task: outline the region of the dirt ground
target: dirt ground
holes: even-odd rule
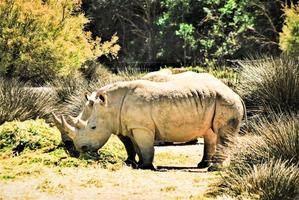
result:
[[[209,189],[209,184],[215,182],[219,176],[215,173],[208,172],[195,168],[201,158],[203,145],[199,140],[199,144],[182,146],[162,146],[156,147],[155,160],[154,164],[158,167],[158,171],[138,170],[124,166],[117,170],[105,169],[99,167],[79,168],[64,168],[58,169],[54,168],[44,167],[38,175],[30,176],[13,180],[0,181],[0,199],[69,199],[81,199],[79,200],[90,199],[117,200],[134,199],[138,200],[167,199],[207,199],[202,195]]]

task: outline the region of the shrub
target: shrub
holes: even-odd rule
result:
[[[29,169],[33,164],[65,167],[80,166],[84,167],[92,164],[99,164],[104,167],[107,167],[112,164],[121,165],[125,155],[124,147],[116,137],[112,137],[106,145],[100,150],[98,154],[84,154],[79,158],[75,158],[68,156],[61,141],[60,132],[55,128],[50,127],[44,120],[40,119],[36,120],[30,120],[22,122],[17,121],[7,122],[0,126],[0,159],[1,166],[5,166],[1,174],[2,175],[14,173],[14,170],[21,166]]]
[[[21,121],[29,119],[42,118],[47,118],[51,112],[56,110],[55,106],[56,102],[56,94],[49,87],[48,90],[45,88],[38,88],[34,89],[29,85],[25,83],[21,83],[16,80],[0,79],[0,125],[6,121],[11,121],[15,119],[21,120]]]
[[[67,101],[70,96],[79,91],[81,91],[86,90],[84,89],[88,87],[88,82],[82,77],[80,73],[75,74],[77,75],[72,75],[58,78],[49,83],[48,86],[54,88],[57,94],[58,100],[58,104],[61,104]]]
[[[44,152],[48,152],[56,148],[60,142],[60,135],[58,131],[49,127],[43,120],[39,119],[34,121],[32,120],[21,122],[15,121],[11,122],[7,122],[0,126],[0,151],[4,151],[15,154],[19,154],[24,151],[41,150]]]
[[[270,107],[276,111],[280,111],[287,112],[293,111],[297,112],[299,107],[299,62],[289,57],[282,55],[280,58],[268,57],[261,58],[257,60],[250,59],[242,61],[240,63],[243,69],[240,76],[241,78],[238,88],[239,93],[243,96],[247,104],[248,110],[254,111],[255,110],[262,111],[266,111],[264,107]]]
[[[280,34],[280,48],[285,52],[294,57],[298,59],[299,57],[299,35],[298,31],[299,27],[299,5],[293,5],[293,4],[289,6],[285,6],[283,10],[285,18],[285,22],[283,26],[282,31]]]
[[[105,81],[109,81],[112,75],[112,73],[107,69],[106,69],[104,65],[98,63],[98,62],[93,61],[89,61],[85,63],[85,64],[81,69],[82,72],[85,78],[86,79],[91,82]]]
[[[5,0],[0,2],[0,53],[1,57],[0,62],[0,70],[3,75],[16,76],[26,80],[30,80],[36,83],[40,83],[53,78],[57,75],[66,75],[81,67],[86,60],[94,59],[102,55],[109,55],[116,57],[120,47],[116,44],[118,40],[117,36],[113,36],[111,40],[100,44],[100,39],[93,40],[90,33],[83,31],[84,24],[88,21],[80,11],[80,1],[62,0],[55,1],[51,0],[42,1],[38,0],[26,1],[28,0]]]

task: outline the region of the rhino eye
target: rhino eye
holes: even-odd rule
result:
[[[96,126],[92,126],[91,129],[96,129]]]

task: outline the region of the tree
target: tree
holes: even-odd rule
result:
[[[1,74],[7,76],[17,76],[24,80],[30,80],[36,83],[41,83],[51,79],[58,75],[66,75],[81,67],[85,61],[96,58],[102,55],[108,55],[117,56],[118,48],[116,35],[112,38],[111,42],[100,43],[99,37],[93,40],[90,33],[83,31],[83,27],[88,21],[80,11],[80,4],[70,0],[33,0],[29,1],[25,0],[3,0],[0,4],[0,66]]]
[[[154,21],[159,10],[159,1],[153,0],[138,0],[134,1],[124,0],[110,0],[112,1],[105,0],[93,1],[89,0],[84,2],[83,8],[86,12],[87,16],[91,19],[88,29],[92,31],[95,36],[100,36],[104,38],[115,33],[120,37],[120,42],[123,50],[120,53],[120,62],[145,62],[149,63],[154,62],[156,51],[155,45],[156,29]]]
[[[282,50],[293,57],[297,58],[298,60],[299,56],[299,31],[298,33],[299,27],[299,4],[295,5],[285,6],[283,10],[286,18],[284,25],[280,34],[280,46]]]

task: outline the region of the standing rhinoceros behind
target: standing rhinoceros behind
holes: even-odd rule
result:
[[[155,139],[178,142],[182,142],[189,141],[195,138],[204,137],[205,146],[204,150],[206,155],[198,166],[204,167],[209,165],[216,150],[216,144],[225,144],[229,137],[235,135],[239,130],[240,125],[244,112],[244,108],[240,97],[220,81],[210,75],[204,74],[199,74],[187,72],[179,78],[166,82],[153,82],[144,80],[125,82],[119,82],[101,88],[97,93],[97,99],[93,107],[92,113],[86,125],[80,128],[69,125],[62,117],[62,124],[63,128],[73,140],[77,149],[82,151],[89,150],[96,150],[102,147],[106,142],[112,133],[113,134],[129,137],[133,143],[140,159],[139,164],[139,168],[153,168],[154,147],[153,144]],[[219,161],[221,164],[224,160]]]

